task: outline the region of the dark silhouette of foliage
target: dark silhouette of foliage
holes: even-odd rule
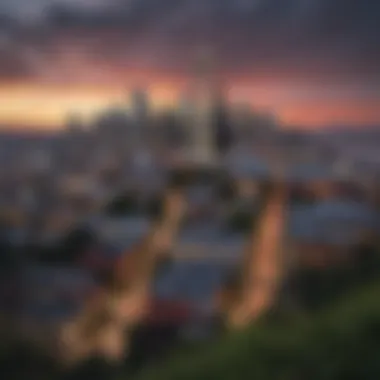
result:
[[[189,356],[180,356],[162,367],[142,372],[138,378],[146,380],[203,379],[219,379],[223,380],[248,379],[272,380],[283,379],[334,380],[356,379],[365,380],[377,380],[380,376],[380,364],[378,359],[380,355],[380,306],[378,302],[378,295],[380,291],[380,284],[375,284],[355,292],[339,302],[332,308],[309,319],[294,318],[285,324],[279,325],[262,321],[246,331],[233,334],[208,349],[200,349]]]
[[[2,347],[2,352],[0,352],[0,378],[4,379],[21,380],[53,380],[58,378],[59,371],[57,365],[51,357],[40,352],[40,351],[26,345],[20,343],[6,347]]]
[[[153,219],[153,220],[157,220],[161,218],[162,217],[163,209],[163,196],[160,194],[148,200],[146,207],[146,211],[149,217]]]
[[[353,262],[349,262],[345,265],[341,265],[337,267],[328,267],[323,269],[315,268],[301,268],[291,275],[286,285],[291,296],[302,309],[309,311],[314,311],[323,308],[333,303],[341,296],[357,287],[375,280],[380,277],[380,253],[375,245],[366,243],[352,248],[353,252],[347,252],[347,256],[351,254],[353,258]]]
[[[62,380],[109,380],[107,379],[114,380],[120,369],[120,367],[107,361],[101,357],[92,357],[84,362],[75,367],[75,368],[65,372],[61,377]]]
[[[235,232],[249,232],[252,227],[253,223],[253,217],[251,212],[247,211],[238,211],[232,215],[229,219],[227,223],[228,223],[229,230],[230,229]]]
[[[170,324],[159,324],[155,325],[143,324],[136,329],[132,334],[131,343],[131,354],[127,359],[127,368],[130,373],[137,373],[149,364],[155,363],[162,358],[167,356],[173,348],[177,346],[179,342],[178,330],[178,326]]]
[[[217,188],[217,196],[223,201],[230,201],[234,199],[236,197],[237,193],[235,185],[233,181],[226,178],[227,179],[222,178],[224,179],[221,179],[219,184]]]
[[[91,230],[85,227],[79,227],[72,230],[58,245],[56,257],[58,262],[73,263],[80,259],[87,249],[94,245],[96,241],[96,237]]]
[[[133,193],[134,192],[129,192],[129,193],[118,196],[114,199],[106,206],[105,211],[106,214],[112,216],[124,216],[132,214],[136,214],[139,210],[138,198],[137,194]]]

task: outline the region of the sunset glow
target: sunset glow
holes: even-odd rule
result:
[[[77,113],[83,117],[85,121],[90,121],[96,114],[110,106],[121,106],[128,110],[129,96],[128,88],[120,86],[80,86],[24,85],[10,85],[0,87],[0,122],[4,127],[23,128],[30,126],[43,129],[54,129],[62,127],[68,115],[73,112]],[[231,101],[249,103],[254,108],[269,110],[273,111],[286,126],[297,126],[305,128],[313,128],[325,125],[339,124],[354,125],[367,124],[372,125],[380,123],[380,114],[378,102],[341,100],[329,101],[321,100],[302,102],[296,100],[285,102],[277,97],[276,89],[270,88],[267,91],[261,86],[260,88],[244,94],[244,96],[239,95],[239,91],[231,87],[230,96]],[[177,98],[181,90],[173,86],[162,83],[148,89],[151,99],[152,108],[156,110],[161,108],[174,106]]]
[[[329,0],[320,0],[316,2],[280,1],[259,1],[253,8],[236,1],[205,1],[185,0],[180,2],[140,0],[132,2],[100,0],[97,6],[93,1],[71,0],[59,0],[60,7],[55,7],[47,0],[7,0],[0,10],[8,14],[0,28],[0,127],[60,128],[69,112],[77,112],[88,118],[108,106],[116,104],[128,107],[128,89],[137,86],[148,88],[154,109],[173,105],[177,96],[195,72],[194,62],[201,47],[208,47],[215,53],[213,70],[220,74],[230,92],[230,100],[250,104],[254,107],[274,112],[285,126],[308,128],[326,127],[337,124],[360,127],[380,124],[380,84],[378,54],[378,22],[376,2],[367,0],[350,2],[351,6],[342,8],[342,3]]]
[[[114,86],[50,86],[24,85],[10,86],[0,88],[0,122],[6,126],[25,128],[29,125],[46,129],[54,129],[62,127],[68,115],[75,113],[80,115],[86,121],[90,121],[101,111],[114,106],[123,107],[128,111],[129,99],[129,92],[127,88],[122,88]],[[173,105],[175,97],[173,91],[168,86],[153,86],[150,90],[152,110],[154,110]]]

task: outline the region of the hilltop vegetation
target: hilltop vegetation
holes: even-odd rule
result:
[[[161,367],[148,370],[140,374],[137,380],[185,380],[189,379],[206,380],[226,380],[247,379],[270,380],[304,379],[311,380],[376,380],[380,378],[380,305],[378,301],[380,293],[380,282],[357,291],[342,300],[331,309],[307,319],[293,318],[289,321],[284,319],[281,323],[271,324],[261,322],[247,331],[236,333],[208,347],[179,356]]]

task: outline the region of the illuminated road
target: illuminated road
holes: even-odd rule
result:
[[[136,246],[133,252],[128,252],[118,266],[111,284],[98,292],[85,304],[82,312],[59,330],[57,352],[65,363],[74,364],[94,354],[100,354],[112,361],[122,360],[129,343],[125,331],[131,331],[135,325],[145,317],[148,311],[150,298],[150,285],[153,280],[155,266],[159,252],[165,252],[173,246],[180,222],[185,212],[185,203],[182,194],[172,194],[167,195],[164,221],[154,226],[150,233]],[[276,295],[277,285],[281,275],[278,251],[282,243],[284,214],[286,199],[284,190],[279,188],[274,191],[263,213],[260,225],[251,233],[255,235],[254,244],[248,244],[247,251],[234,252],[234,247],[218,250],[194,250],[190,249],[186,252],[174,253],[174,259],[180,261],[198,261],[212,259],[216,262],[227,261],[243,261],[243,293],[242,302],[234,309],[230,311],[230,320],[232,327],[241,327],[252,321],[271,305]]]
[[[284,215],[287,198],[285,189],[278,187],[274,191],[264,211],[258,228],[253,231],[255,237],[252,244],[248,246],[246,254],[246,260],[243,264],[243,288],[242,301],[230,313],[230,322],[232,327],[239,327],[244,326],[264,313],[272,304],[275,300],[277,293],[278,285],[281,278],[281,271],[282,265],[280,251],[283,245],[284,219]]]
[[[70,364],[76,363],[94,354],[99,354],[111,361],[122,360],[129,343],[126,331],[131,331],[137,323],[143,319],[148,311],[150,296],[150,285],[154,277],[154,270],[160,253],[172,248],[181,221],[185,211],[186,204],[182,191],[168,191],[165,198],[164,215],[163,220],[155,225],[147,235],[132,251],[125,254],[117,266],[110,283],[96,294],[93,299],[89,300],[75,320],[69,322],[60,332],[60,351],[63,362]]]

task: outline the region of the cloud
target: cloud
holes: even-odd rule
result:
[[[40,20],[45,17],[45,12],[51,7],[57,5],[61,5],[75,9],[93,11],[93,10],[102,9],[109,3],[105,0],[2,0],[0,7],[0,11],[13,17],[21,21],[26,21]]]
[[[34,38],[33,44],[42,51],[50,51],[50,57],[54,60],[54,51],[60,50],[55,59],[64,59],[65,50],[68,55],[74,45],[83,52],[81,60],[109,62],[110,67],[138,65],[170,72],[184,73],[198,45],[208,43],[215,48],[223,70],[233,76],[245,76],[250,75],[267,78],[329,83],[349,81],[367,83],[378,83],[380,59],[380,28],[376,25],[380,15],[380,2],[371,0],[155,0],[99,0],[95,2],[88,0],[57,0],[54,7],[47,7],[48,0],[7,0],[8,8],[12,5],[14,13],[23,4],[36,13],[44,13],[39,27],[45,32]],[[16,38],[26,41],[32,37],[21,31]]]

